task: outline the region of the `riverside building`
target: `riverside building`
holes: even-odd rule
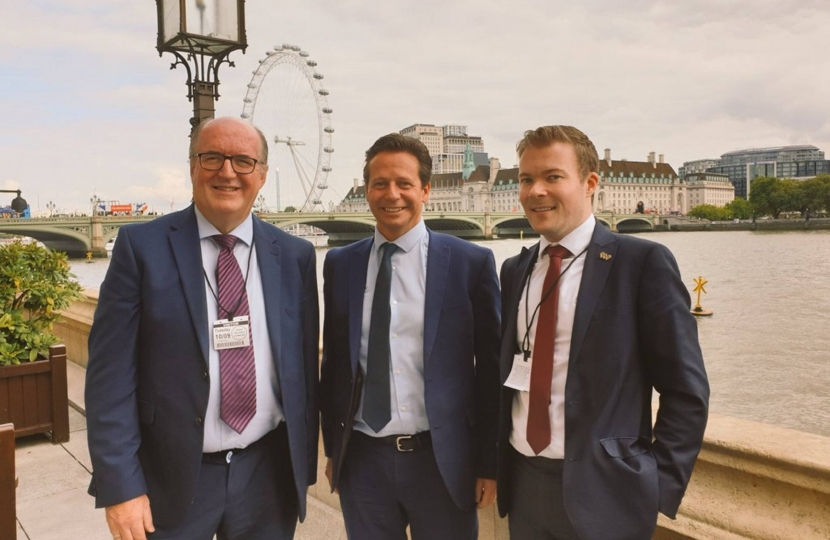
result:
[[[724,174],[701,172],[696,173],[688,174],[685,179],[686,188],[688,196],[688,204],[689,208],[705,204],[718,207],[722,207],[735,200],[735,189],[730,181],[728,176]]]
[[[824,152],[811,145],[795,145],[741,150],[725,153],[717,160],[699,160],[684,163],[681,176],[699,172],[709,172],[727,175],[734,186],[736,196],[748,199],[751,191],[751,181],[756,178],[765,177],[804,179],[830,173],[830,161],[826,160]]]
[[[686,213],[689,208],[685,184],[670,165],[665,162],[662,153],[657,159],[652,151],[646,161],[611,160],[610,149],[606,149],[604,158],[600,162],[600,180],[594,201],[594,211],[630,214],[636,211],[638,203],[642,202],[646,211],[661,213]],[[501,169],[499,159],[491,158],[488,165],[476,165],[471,148],[466,148],[461,172],[432,174],[430,200],[424,206],[425,211],[451,212],[463,211],[523,212],[519,199],[518,168]],[[355,179],[354,185],[338,206],[337,211],[354,212],[369,212],[365,197],[365,188],[360,180]]]
[[[473,159],[476,166],[489,166],[489,157],[484,149],[482,137],[469,135],[465,125],[450,124],[439,127],[431,124],[415,124],[400,130],[400,134],[418,139],[424,143],[428,150],[433,161],[433,174],[440,174],[462,172],[465,164],[465,153],[468,149],[472,151]]]

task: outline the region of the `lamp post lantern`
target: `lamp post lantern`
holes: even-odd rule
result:
[[[172,53],[176,58],[170,69],[182,64],[187,72],[188,99],[193,102],[193,116],[190,121],[192,130],[204,120],[214,117],[215,100],[219,98],[218,87],[219,83],[218,68],[223,62],[233,67],[234,63],[228,60],[228,55],[233,51],[241,49],[244,53],[247,46],[244,12],[244,0],[156,0],[158,15],[158,35],[157,48],[160,56],[165,52]]]

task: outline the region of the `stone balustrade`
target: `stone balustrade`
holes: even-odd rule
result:
[[[830,538],[830,438],[711,413],[703,447],[676,521],[661,515],[654,538],[658,540],[704,539],[709,540],[825,540]],[[64,312],[64,320],[55,325],[55,332],[65,341],[69,359],[85,367],[87,360],[87,338],[97,300],[97,290],[86,290],[84,298]],[[509,538],[506,521],[499,518],[494,506],[479,512],[480,538],[484,540],[505,540]],[[325,458],[320,445],[318,483],[310,488],[309,494],[339,511],[339,499],[329,491],[324,472]]]

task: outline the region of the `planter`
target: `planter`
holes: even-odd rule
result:
[[[49,357],[35,362],[0,367],[0,424],[14,423],[15,437],[19,437],[39,433],[50,433],[53,444],[69,442],[69,435],[66,360],[66,350],[64,345],[55,345],[49,348]]]

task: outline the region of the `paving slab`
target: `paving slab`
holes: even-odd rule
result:
[[[15,454],[18,481],[17,498],[18,504],[29,501],[46,497],[81,487],[85,489],[89,482],[90,474],[62,445],[53,445],[43,436],[32,436],[18,439]],[[26,529],[27,523],[21,519],[22,526]]]
[[[17,540],[30,540],[29,538],[21,527],[19,520],[16,525],[17,525],[17,530],[16,534],[17,536]]]
[[[306,520],[298,525],[295,536],[295,540],[347,540],[342,514],[336,510],[321,502],[309,496],[307,500],[307,513]]]
[[[68,413],[69,423],[70,441],[73,437],[72,433],[79,431],[86,430],[86,422],[84,414],[75,409],[70,407]]]
[[[22,525],[29,540],[112,540],[106,523],[103,510],[94,508],[93,500],[86,492],[86,487],[77,488],[18,503],[17,510],[17,518]]]

